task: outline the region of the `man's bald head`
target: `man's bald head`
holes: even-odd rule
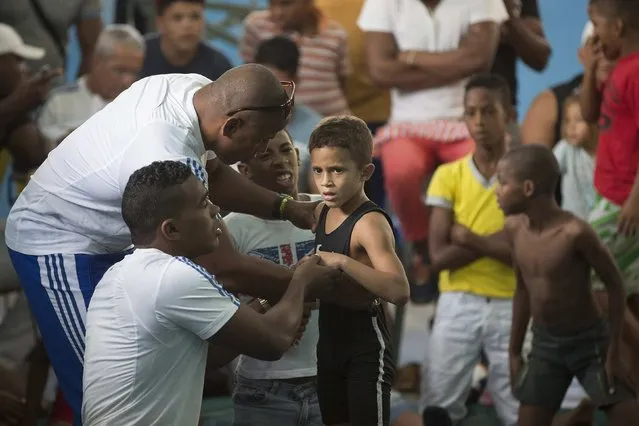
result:
[[[276,107],[285,103],[288,99],[288,95],[280,82],[268,68],[258,64],[246,64],[231,69],[219,77],[210,87],[210,93],[219,108],[224,108],[224,113],[242,108],[259,107]]]
[[[285,127],[292,103],[288,104],[289,96],[280,81],[266,67],[255,64],[247,64],[229,70],[215,81],[199,90],[194,97],[193,102],[198,115],[203,140],[206,148],[215,151],[220,160],[228,164],[249,159],[258,151],[265,148],[267,143],[274,135]]]

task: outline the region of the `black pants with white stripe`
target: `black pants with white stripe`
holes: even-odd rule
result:
[[[383,310],[381,305],[366,311],[358,310],[349,310],[333,305],[321,303],[319,315],[319,340],[317,348],[318,367],[317,384],[318,395],[323,422],[327,425],[349,423],[353,426],[389,426],[390,392],[395,374],[395,365],[392,357],[393,349]]]

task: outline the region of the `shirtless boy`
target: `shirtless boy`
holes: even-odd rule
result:
[[[635,424],[639,414],[633,392],[625,383],[626,376],[621,364],[619,351],[625,304],[622,276],[611,255],[588,224],[571,213],[561,210],[553,197],[560,173],[556,159],[548,148],[538,145],[525,145],[511,149],[498,164],[498,183],[497,194],[500,206],[509,217],[506,226],[511,241],[517,278],[517,287],[514,299],[510,347],[511,381],[514,394],[521,401],[518,426],[550,425],[555,414],[573,377],[577,377],[595,405],[605,411],[612,426]],[[602,279],[609,296],[609,320],[604,319],[594,299],[590,282],[591,268]],[[529,319],[533,320],[533,343],[530,358],[524,362],[521,352]]]

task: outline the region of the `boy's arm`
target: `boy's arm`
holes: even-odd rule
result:
[[[431,267],[434,272],[445,270],[456,270],[469,264],[481,257],[476,251],[466,247],[452,243],[451,238],[451,233],[454,221],[453,212],[450,208],[435,206],[431,210],[428,242]]]
[[[488,257],[499,261],[509,266],[512,266],[512,262],[511,249],[504,230],[485,236],[477,234],[460,224],[454,224],[451,234],[452,242],[469,248],[483,257]]]
[[[511,334],[509,346],[509,353],[511,357],[521,357],[523,344],[530,319],[530,304],[529,295],[522,276],[518,266],[515,263],[514,267],[516,275],[516,289],[513,301],[513,311],[511,329]]]
[[[373,267],[368,266],[342,254],[323,252],[317,252],[327,264],[334,265],[338,267],[362,286],[375,295],[395,305],[403,305],[408,301],[410,292],[407,278],[402,265],[395,251],[395,243],[392,229],[386,218],[381,213],[373,212],[363,216],[357,223],[352,232],[353,242],[365,250]]]
[[[617,349],[621,338],[622,325],[625,309],[625,293],[622,276],[611,253],[603,244],[594,231],[591,226],[585,223],[581,223],[576,240],[576,249],[583,255],[594,271],[605,285],[608,295],[608,317],[610,325],[610,345]]]
[[[602,55],[596,51],[595,42],[592,36],[586,43],[584,48],[585,54],[585,60],[584,73],[580,93],[580,104],[582,111],[583,118],[589,123],[595,123],[599,120],[601,100],[601,93],[597,85],[597,65],[598,61],[596,57]]]

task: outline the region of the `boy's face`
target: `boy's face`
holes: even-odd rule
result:
[[[511,166],[507,159],[503,159],[498,162],[497,171],[497,178],[498,184],[495,190],[499,206],[503,211],[505,215],[512,215],[519,214],[524,212],[527,204],[527,198],[524,189],[524,184],[516,179]]]
[[[589,15],[594,27],[594,36],[599,44],[606,59],[610,61],[615,61],[620,56],[622,28],[623,26],[622,21],[611,13],[610,6],[603,4],[596,3],[589,6]]]
[[[219,207],[211,203],[208,197],[208,192],[203,183],[194,176],[190,176],[181,186],[183,193],[184,205],[179,214],[175,217],[166,221],[162,225],[162,230],[173,243],[188,257],[197,257],[211,252],[218,247],[221,234],[221,220]]]
[[[204,24],[203,14],[205,9],[201,3],[182,1],[171,3],[164,11],[164,13],[157,18],[157,26],[164,39],[167,40],[169,45],[182,52],[190,52],[195,50],[203,36]]]
[[[471,136],[478,145],[490,148],[494,147],[498,147],[504,143],[509,116],[507,110],[499,98],[498,94],[493,91],[483,88],[473,88],[466,93],[464,101],[464,119]]]
[[[340,207],[353,198],[358,192],[362,191],[365,181],[370,178],[373,170],[373,165],[369,164],[362,168],[353,160],[348,150],[336,147],[324,147],[320,148],[314,148],[311,152],[311,159],[314,181],[324,201],[328,207]]]
[[[285,133],[281,132],[268,142],[266,151],[256,154],[254,158],[239,166],[240,172],[257,184],[278,193],[285,193],[292,196],[297,195],[297,190],[299,163],[299,158],[297,150],[292,143],[288,136]]]
[[[570,102],[565,108],[564,121],[563,125],[564,139],[571,144],[577,146],[581,146],[589,139],[589,129],[588,124],[582,117],[580,105],[576,102]]]
[[[294,30],[299,28],[304,23],[308,21],[308,17],[312,10],[312,0],[269,0],[269,9],[272,19],[276,25],[285,30]]]

